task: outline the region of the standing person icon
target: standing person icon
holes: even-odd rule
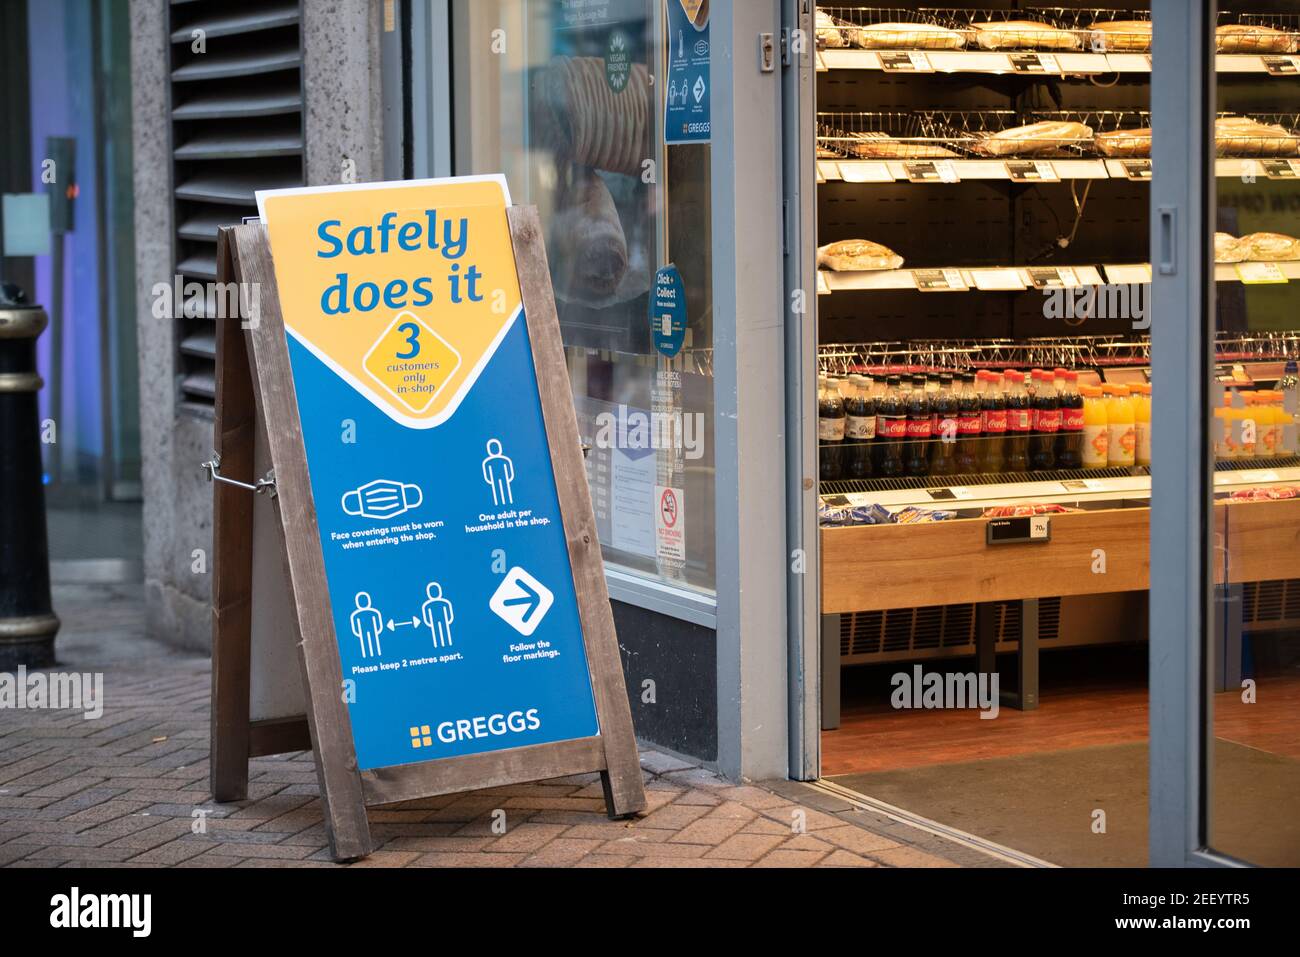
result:
[[[482,469],[484,481],[492,488],[494,503],[497,507],[513,504],[512,483],[515,476],[512,460],[503,454],[502,443],[495,438],[488,441],[486,445],[488,456],[483,460]]]
[[[350,615],[352,633],[359,639],[362,659],[383,654],[379,639],[383,628],[382,615],[372,606],[370,594],[363,592],[358,592],[355,597],[356,608]]]
[[[435,581],[427,585],[426,592],[428,599],[423,605],[421,611],[423,622],[432,632],[433,643],[435,647],[446,647],[452,645],[451,625],[454,620],[454,615],[452,603],[442,595],[441,585]]]

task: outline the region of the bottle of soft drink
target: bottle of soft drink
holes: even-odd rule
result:
[[[1060,429],[1057,436],[1055,449],[1057,467],[1064,469],[1078,469],[1082,467],[1082,450],[1084,423],[1083,395],[1079,394],[1077,386],[1078,374],[1071,371],[1059,370],[1062,374],[1062,391],[1059,397],[1060,417]]]
[[[873,475],[872,448],[876,431],[876,402],[871,393],[870,381],[865,376],[853,375],[849,377],[849,394],[845,401],[846,421],[846,440],[844,462],[845,477],[849,479],[868,479]]]
[[[1024,385],[1024,374],[1008,369],[1004,374],[1004,379],[1007,384],[1006,400],[1007,412],[1007,437],[1004,445],[1006,470],[1013,473],[1026,472],[1029,468],[1029,443],[1032,431],[1031,402]]]
[[[961,385],[957,397],[958,419],[958,436],[955,454],[955,464],[959,474],[973,474],[978,471],[978,466],[982,421],[981,401],[974,388],[975,375],[973,370],[961,373]]]
[[[820,474],[821,481],[833,481],[842,478],[843,462],[843,445],[845,436],[846,418],[844,404],[839,392],[839,380],[824,377],[819,383],[818,404],[818,426]]]
[[[907,418],[901,395],[901,381],[898,375],[889,375],[886,380],[886,390],[877,403],[876,447],[877,452],[875,473],[881,477],[897,477],[903,475],[903,447],[906,437]]]
[[[1032,406],[1035,420],[1033,436],[1030,443],[1030,469],[1036,471],[1052,470],[1056,465],[1055,443],[1060,430],[1061,418],[1059,399],[1055,389],[1052,373],[1040,370],[1036,375],[1036,388]]]
[[[955,459],[956,441],[959,430],[959,416],[957,398],[952,386],[952,374],[945,373],[940,376],[940,388],[932,400],[932,407],[937,425],[931,441],[930,476],[948,476],[958,473]]]
[[[981,442],[980,471],[990,475],[1002,472],[1005,466],[1004,446],[1007,429],[1007,410],[1006,399],[999,376],[993,372],[981,372],[985,385],[981,402],[981,428],[983,435]]]
[[[905,404],[907,417],[906,433],[907,437],[907,449],[904,462],[906,474],[910,476],[923,476],[929,473],[929,465],[928,458],[932,432],[932,413],[930,400],[926,390],[926,377],[922,374],[912,375],[910,392],[906,394]]]

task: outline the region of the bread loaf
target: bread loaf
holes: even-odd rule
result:
[[[911,159],[934,158],[957,158],[959,154],[940,145],[931,143],[899,140],[883,133],[861,133],[853,135],[841,142],[841,147],[851,156],[866,159]]]
[[[1072,121],[1041,121],[1023,126],[1009,129],[983,137],[972,147],[975,151],[985,155],[998,157],[1031,155],[1059,150],[1068,145],[1082,146],[1093,139],[1093,129],[1085,124]]]
[[[1095,21],[1091,26],[1094,47],[1104,52],[1146,52],[1150,50],[1152,39],[1152,25],[1150,21],[1132,20]]]
[[[1271,262],[1300,260],[1300,240],[1286,235],[1270,232],[1257,232],[1241,237],[1239,243],[1246,251],[1246,259],[1250,261]]]
[[[899,269],[903,264],[903,258],[890,249],[880,244],[865,240],[847,240],[832,243],[818,249],[818,266],[837,271],[857,271]]]
[[[1249,257],[1246,249],[1241,240],[1225,232],[1216,232],[1214,239],[1215,263],[1237,263],[1245,261]]]
[[[866,49],[919,50],[960,50],[966,45],[967,39],[963,34],[940,26],[924,23],[893,22],[875,24],[864,27],[851,28],[848,35],[856,45]]]
[[[1216,30],[1216,42],[1218,51],[1224,53],[1261,54],[1281,54],[1297,52],[1297,35],[1273,28],[1263,26],[1239,24],[1220,25]]]
[[[1218,154],[1223,157],[1278,157],[1295,155],[1300,144],[1300,135],[1276,124],[1265,124],[1247,117],[1221,117],[1215,122],[1215,138]]]
[[[835,18],[823,10],[817,10],[815,17],[815,34],[819,45],[828,48],[844,48],[849,46],[849,42],[844,33],[845,24]]]
[[[554,284],[557,295],[566,300],[600,300],[614,294],[628,269],[628,250],[625,236],[613,197],[600,176],[591,169],[576,167],[572,169],[572,181],[559,193],[556,212],[552,216],[550,254]]]
[[[976,41],[981,48],[988,50],[1021,49],[1026,50],[1078,50],[1082,46],[1079,36],[1072,32],[1056,28],[1042,22],[1022,20],[1008,20],[973,23]]]
[[[629,71],[627,84],[621,92],[615,93],[606,81],[604,60],[599,57],[576,57],[560,56],[552,59],[539,78],[535,114],[541,138],[560,158],[583,166],[626,175],[640,176],[644,161],[652,156],[651,136],[653,124],[653,109],[649,75],[644,64],[634,63]]]
[[[1148,128],[1123,129],[1099,133],[1094,137],[1093,143],[1098,152],[1103,156],[1114,158],[1145,158],[1150,156],[1152,131]]]

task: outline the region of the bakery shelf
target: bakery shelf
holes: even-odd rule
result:
[[[1042,68],[1016,68],[1008,53],[988,51],[892,51],[915,55],[912,62],[923,65],[909,69],[896,65],[890,68],[895,72],[914,72],[1043,75],[1098,75],[1110,73],[1151,73],[1150,55],[1137,53],[1042,53],[1044,59]],[[1237,54],[1217,54],[1216,73],[1256,73],[1295,78],[1300,75],[1300,55],[1268,56]],[[881,51],[854,49],[824,49],[817,51],[817,71],[822,72],[837,70],[885,70]],[[1054,63],[1059,69],[1050,69]]]
[[[940,290],[949,291],[1021,291],[1037,287],[1030,271],[1059,271],[1066,274],[1061,280],[1050,282],[1050,286],[1130,285],[1151,282],[1151,266],[1146,263],[1127,264],[1025,267],[968,268],[940,267],[917,269],[838,271],[824,269],[818,270],[817,291],[820,296],[842,291]],[[1267,263],[1215,264],[1215,279],[1219,282],[1240,282],[1248,284],[1280,283],[1300,279],[1300,260]]]

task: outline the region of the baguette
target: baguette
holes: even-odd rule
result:
[[[865,49],[883,49],[898,50],[903,49],[960,50],[966,45],[967,37],[961,33],[932,24],[922,23],[893,22],[849,29],[848,34],[855,44]]]
[[[1241,237],[1239,243],[1245,249],[1247,254],[1245,258],[1249,261],[1264,262],[1291,261],[1300,260],[1300,240],[1283,234],[1268,232],[1257,232]]]
[[[1148,128],[1122,129],[1097,134],[1093,141],[1095,147],[1102,156],[1113,158],[1146,158],[1150,156],[1152,131]]]
[[[1263,26],[1242,24],[1229,24],[1220,26],[1216,30],[1216,43],[1218,52],[1227,53],[1260,54],[1283,54],[1296,52],[1298,35],[1273,28]]]
[[[1248,252],[1242,240],[1224,232],[1216,232],[1214,239],[1215,263],[1239,263],[1244,261],[1248,258]]]
[[[1093,139],[1093,129],[1085,124],[1071,121],[1043,121],[1005,130],[986,136],[973,146],[973,150],[984,155],[998,157],[1036,154],[1054,151],[1068,145],[1081,145]]]
[[[865,240],[847,240],[831,243],[818,249],[818,265],[835,271],[857,271],[898,269],[903,265],[904,259],[892,250],[880,244]]]
[[[930,143],[902,141],[881,133],[865,133],[856,135],[843,145],[845,152],[854,157],[866,159],[911,159],[934,158],[957,158],[959,154],[942,146]]]
[[[1082,46],[1079,36],[1072,32],[1056,28],[1044,22],[1009,20],[1007,21],[979,22],[972,24],[978,45],[985,50],[1019,49],[1030,50],[1078,50]]]
[[[1091,26],[1093,46],[1100,52],[1147,52],[1151,49],[1152,37],[1152,26],[1150,21],[1132,20],[1095,21]]]
[[[828,48],[840,49],[850,46],[849,42],[845,35],[845,29],[846,25],[824,11],[818,10],[815,17],[815,34],[819,45]]]
[[[1282,157],[1295,155],[1300,147],[1300,135],[1276,124],[1264,124],[1247,117],[1220,117],[1215,124],[1215,138],[1218,154],[1223,157]]]

